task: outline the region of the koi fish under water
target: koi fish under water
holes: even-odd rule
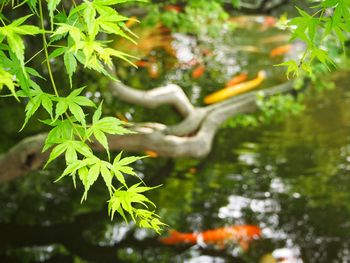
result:
[[[240,75],[235,76],[228,81],[225,85],[226,88],[240,83],[247,80],[248,78],[248,74],[244,72],[242,73],[238,74]]]
[[[251,242],[261,236],[261,230],[258,226],[252,225],[237,225],[235,226],[231,226],[209,230],[203,232],[195,233],[183,233],[173,230],[171,230],[168,237],[161,238],[160,242],[167,245],[186,244],[196,244],[201,243],[219,245],[223,246],[226,242],[233,241],[238,243],[244,251],[247,251]]]
[[[138,60],[140,61],[136,61],[134,64],[138,67],[146,68],[148,72],[148,75],[153,79],[155,79],[159,77],[159,71],[158,64],[154,61],[150,61]]]
[[[192,77],[192,78],[196,79],[201,77],[204,73],[205,71],[205,67],[204,65],[200,65],[198,66],[193,70],[191,75]]]
[[[277,21],[277,19],[275,17],[271,16],[265,16],[263,21],[263,25],[264,25],[268,27],[272,27],[276,25]]]
[[[173,11],[177,13],[180,13],[182,11],[182,7],[178,5],[166,5],[165,7],[164,5],[164,10],[169,11]]]
[[[255,27],[259,29],[261,30],[259,31],[264,31],[269,28],[274,27],[275,27],[277,23],[277,19],[275,17],[269,16],[256,16],[244,15],[242,16],[236,16],[228,18],[228,22],[230,22],[234,23],[239,27],[250,28]]]
[[[209,95],[204,98],[204,103],[207,104],[212,104],[226,99],[239,94],[243,93],[252,89],[260,85],[266,77],[266,71],[262,70],[258,72],[257,77],[252,80],[240,83],[236,85],[230,86],[217,91]]]
[[[149,150],[145,150],[145,153],[148,157],[153,158],[157,158],[158,157],[158,153],[154,151]]]
[[[275,48],[271,50],[270,55],[271,58],[274,57],[283,55],[291,51],[292,47],[292,45],[288,44],[287,45],[283,45]]]

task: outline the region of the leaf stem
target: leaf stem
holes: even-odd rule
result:
[[[0,20],[5,27],[6,25],[2,18],[1,17],[0,15]]]
[[[24,63],[26,65],[28,63],[38,55],[45,49],[43,48],[36,53]]]
[[[303,64],[307,54],[308,54],[309,50],[309,48],[306,48],[302,56],[302,57],[299,62],[298,67],[299,68],[300,68],[302,64]]]
[[[56,96],[59,97],[59,96],[55,82],[53,76],[50,64],[48,52],[47,48],[46,33],[44,25],[44,21],[42,8],[42,4],[41,0],[39,0],[39,12],[41,24],[41,27],[43,31],[42,33],[43,41],[43,46],[45,54],[47,67],[51,83],[54,90]]]

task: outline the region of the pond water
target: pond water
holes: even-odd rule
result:
[[[117,220],[112,222],[108,219],[106,205],[103,201],[107,199],[102,180],[91,192],[87,202],[80,204],[82,190],[80,185],[75,190],[68,179],[57,184],[52,184],[63,164],[57,163],[46,170],[37,172],[0,186],[0,262],[258,262],[265,255],[284,247],[296,252],[305,263],[350,262],[350,93],[348,89],[349,77],[347,72],[336,72],[332,76],[337,88],[331,91],[318,92],[312,91],[305,94],[305,110],[300,116],[289,116],[281,122],[262,125],[257,128],[222,128],[217,134],[211,153],[203,160],[186,159],[149,158],[138,162],[135,168],[148,185],[164,185],[149,196],[157,205],[159,213],[170,228],[183,232],[203,231],[232,225],[251,224],[259,226],[263,233],[261,238],[252,242],[248,250],[244,251],[234,241],[215,246],[201,244],[172,246],[160,243],[157,235]],[[272,46],[254,44],[241,53],[231,46],[248,46],[243,43],[236,43],[229,37],[218,38],[216,42],[177,35],[173,44],[178,53],[181,49],[184,62],[180,63],[170,55],[163,63],[164,50],[151,53],[162,73],[159,78],[151,75],[147,68],[140,69],[140,74],[129,68],[119,70],[120,77],[127,72],[128,83],[139,88],[149,88],[170,80],[180,84],[196,105],[202,105],[202,98],[225,83],[233,75],[245,69],[252,78],[262,68],[267,69],[269,78],[263,87],[284,81],[283,69],[271,67],[281,58],[271,61],[269,54]],[[170,109],[164,110],[164,116],[158,116],[156,112],[120,104],[119,112],[136,121],[149,119],[171,123],[180,120]],[[206,68],[204,75],[194,80],[191,76],[194,67],[186,64],[196,56],[195,50],[202,50],[197,58]],[[259,31],[263,39],[282,32]],[[12,140],[0,136],[3,151]],[[0,134],[10,134],[11,127],[2,127]]]

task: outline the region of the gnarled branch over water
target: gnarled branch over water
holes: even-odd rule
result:
[[[183,91],[182,88],[175,84],[171,84],[153,89],[149,91],[143,91],[131,88],[120,82],[115,81],[110,84],[110,90],[113,95],[126,102],[139,105],[148,108],[155,108],[161,105],[167,104],[172,105],[184,116],[189,115],[194,109],[193,105],[191,104],[186,95]]]
[[[257,91],[251,92],[225,100],[225,101],[204,107],[194,107],[180,87],[172,84],[146,91],[140,91],[127,86],[119,82],[114,82],[110,84],[111,93],[119,98],[128,102],[146,107],[153,108],[163,104],[168,104],[173,105],[184,118],[178,125],[169,126],[159,123],[144,123],[130,124],[130,129],[138,133],[123,135],[114,135],[109,137],[110,150],[146,151],[147,150],[155,151],[159,156],[170,157],[185,157],[201,158],[205,156],[210,152],[215,134],[220,126],[227,120],[241,113],[249,113],[256,110],[256,97]],[[0,183],[11,180],[28,173],[29,172],[41,168],[49,153],[42,153],[41,150],[47,134],[40,134],[35,136],[29,137],[21,141],[13,147],[6,153],[0,156]],[[265,96],[269,96],[287,92],[293,89],[292,81],[273,87],[264,91]],[[102,146],[94,143],[93,148],[97,150],[103,150]]]

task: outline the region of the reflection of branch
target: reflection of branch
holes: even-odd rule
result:
[[[36,225],[28,225],[8,224],[4,223],[0,224],[0,231],[1,235],[0,242],[0,247],[4,248],[13,247],[21,247],[42,246],[56,244],[62,244],[71,252],[86,260],[98,262],[119,262],[116,256],[117,246],[100,246],[92,244],[84,238],[84,231],[93,225],[96,225],[96,222],[100,222],[105,217],[103,212],[98,213],[90,213],[76,217],[74,221],[69,223],[65,223],[48,226]]]
[[[281,0],[274,3],[270,3],[273,1],[265,0],[258,0],[260,1],[255,1],[255,3],[249,3],[242,1],[240,4],[239,9],[244,12],[249,13],[255,13],[259,14],[264,13],[269,13],[273,10],[278,8],[284,5],[288,4],[288,0]],[[227,2],[224,6],[226,10],[232,10],[233,8],[232,4]]]
[[[259,9],[261,10],[265,8],[265,6],[268,2],[270,0],[262,0],[259,5]]]
[[[269,5],[265,5],[265,7],[263,9],[264,12],[269,13],[275,9],[276,9],[284,5],[288,4],[289,0],[281,0],[281,1],[274,4]]]
[[[240,113],[248,113],[256,110],[256,91],[228,99],[222,102],[200,108],[194,108],[185,95],[178,86],[174,85],[166,86],[145,92],[135,90],[120,83],[111,86],[113,94],[118,94],[123,98],[129,101],[146,106],[152,107],[153,104],[158,105],[166,103],[174,105],[185,117],[183,121],[176,125],[172,126],[168,126],[158,123],[142,123],[131,125],[130,129],[137,132],[136,134],[109,137],[110,150],[121,150],[140,151],[151,150],[157,152],[159,156],[177,157],[184,156],[199,158],[206,156],[211,150],[213,139],[218,129],[226,120],[235,116]],[[48,154],[42,154],[41,149],[45,141],[46,134],[40,134],[22,140],[5,154],[0,156],[0,182],[11,180],[41,167]],[[292,89],[292,83],[288,82],[263,91],[266,96],[287,92]],[[104,150],[98,143],[91,146],[96,150]],[[174,98],[171,98],[171,91],[175,93]]]

